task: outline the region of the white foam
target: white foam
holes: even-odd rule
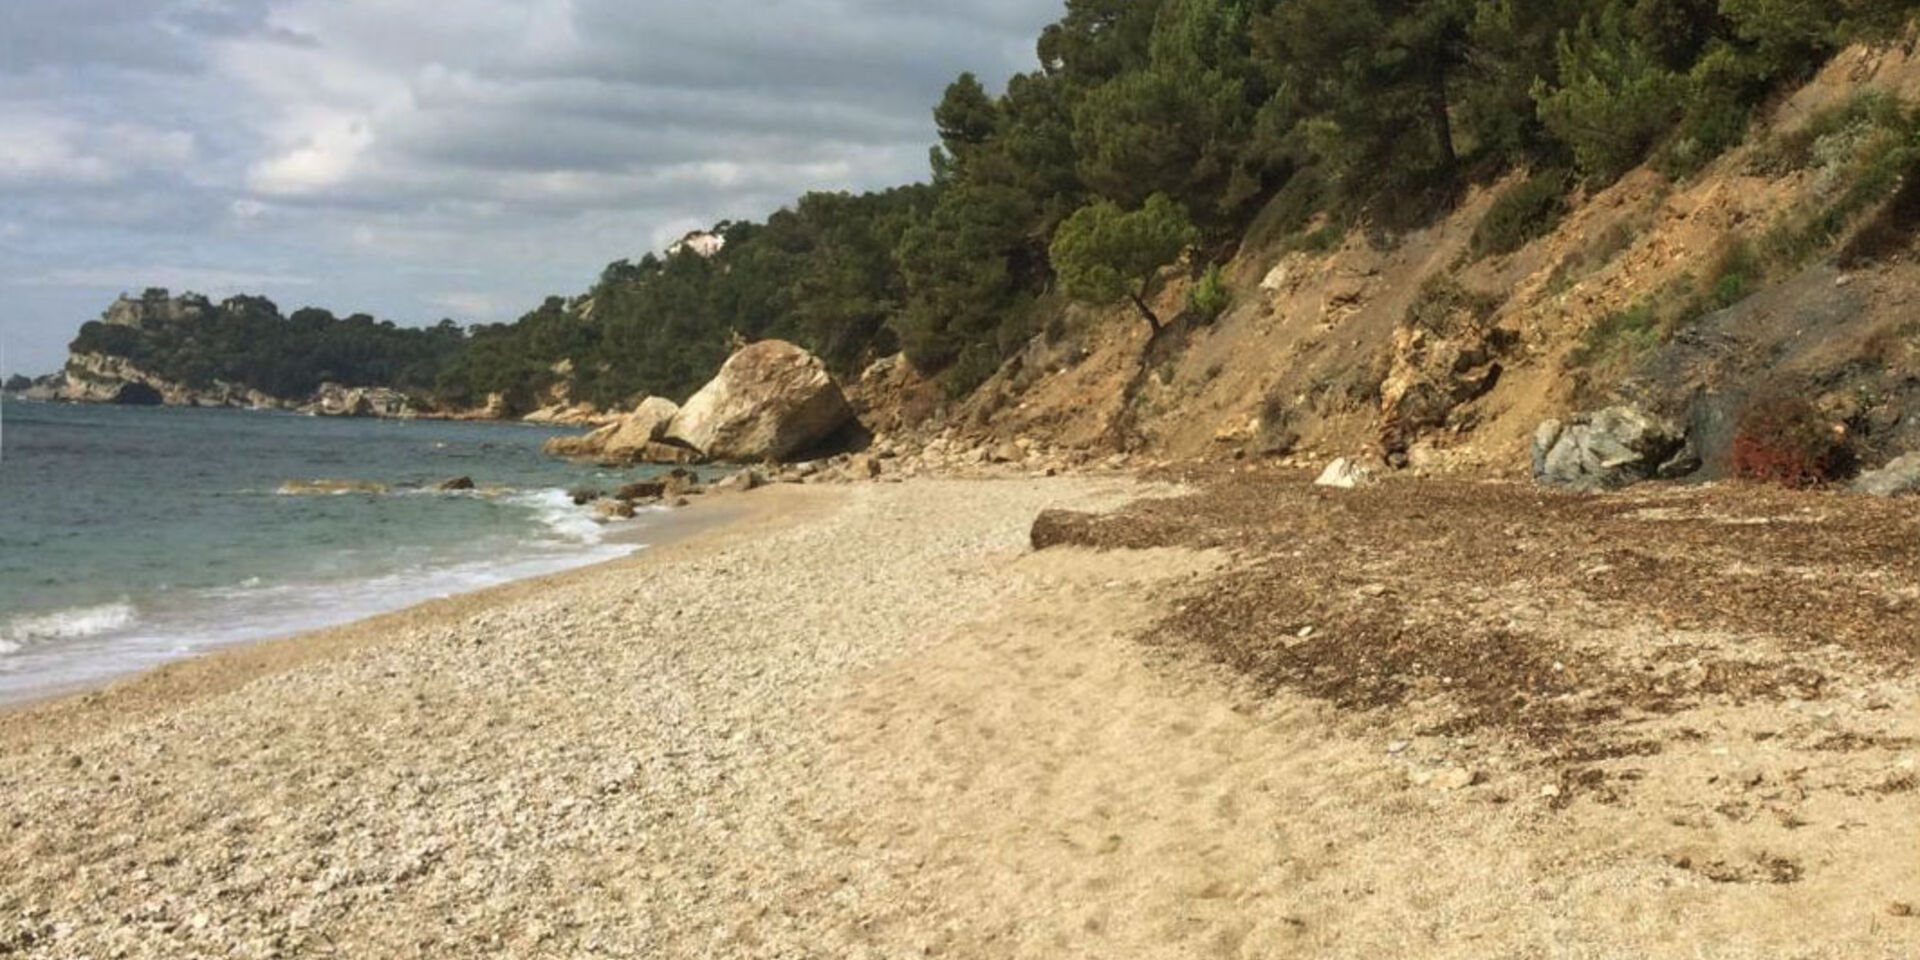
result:
[[[567,491],[555,488],[518,493],[508,498],[508,502],[528,507],[533,511],[536,520],[563,542],[590,545],[600,543],[604,536],[604,529],[585,508],[575,504]]]
[[[475,542],[453,556],[437,550],[402,550],[379,557],[356,558],[346,551],[336,556],[335,572],[349,575],[279,580],[251,576],[223,587],[164,592],[143,598],[138,610],[128,601],[0,620],[0,704],[52,690],[124,674],[224,646],[322,628],[444,597],[621,557],[643,547],[625,537],[604,543],[607,531],[589,508],[575,505],[564,489],[516,492],[502,501],[524,509],[535,523],[524,540]],[[371,569],[352,576],[362,558]]]
[[[138,620],[137,612],[131,603],[120,601],[101,605],[71,608],[40,614],[18,616],[7,622],[4,631],[0,631],[0,652],[12,652],[29,642],[80,639],[126,628]]]

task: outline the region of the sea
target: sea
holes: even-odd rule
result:
[[[640,548],[660,514],[643,511],[637,520],[603,526],[568,494],[579,486],[609,489],[659,470],[617,470],[561,461],[541,454],[544,440],[567,429],[513,424],[320,418],[273,412],[48,404],[0,398],[0,706],[78,688],[223,647],[325,627],[500,583],[616,558]],[[287,492],[288,481],[362,481],[385,489],[316,495]],[[440,481],[470,477],[474,490],[442,493]]]

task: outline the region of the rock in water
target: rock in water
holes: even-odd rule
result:
[[[280,495],[299,496],[321,496],[351,494],[384,494],[389,490],[385,484],[369,481],[334,479],[315,479],[311,480],[290,480],[283,482],[277,491]]]
[[[475,489],[475,482],[469,477],[462,476],[446,480],[438,484],[436,489],[443,492],[468,491]]]
[[[637,515],[637,509],[632,503],[620,500],[600,500],[595,503],[596,516],[602,520],[631,519]]]
[[[1613,407],[1577,417],[1567,423],[1549,420],[1536,430],[1532,445],[1534,477],[1540,484],[1583,489],[1616,489],[1653,478],[1682,476],[1698,468],[1698,458],[1690,455],[1684,431],[1670,422],[1628,407]]]
[[[1901,456],[1880,469],[1862,474],[1851,487],[1856,492],[1881,497],[1920,495],[1920,451]]]
[[[1330,463],[1315,482],[1316,486],[1338,489],[1354,489],[1372,484],[1372,474],[1367,468],[1349,458],[1340,458]]]
[[[767,339],[741,349],[724,364],[716,377],[691,398],[673,419],[665,439],[693,448],[710,459],[738,461],[781,460],[830,436],[853,420],[853,411],[821,360],[791,343]]]
[[[659,499],[666,494],[666,485],[664,481],[640,481],[624,485],[615,493],[615,499],[622,501],[651,500]]]

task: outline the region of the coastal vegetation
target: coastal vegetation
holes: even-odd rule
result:
[[[1164,321],[1143,296],[1168,268],[1202,279],[1251,237],[1286,249],[1329,250],[1353,226],[1388,232],[1412,228],[1450,210],[1468,188],[1516,170],[1534,171],[1499,196],[1473,240],[1474,255],[1506,253],[1551,227],[1574,191],[1601,188],[1642,162],[1682,179],[1746,136],[1756,107],[1854,40],[1890,36],[1919,5],[1900,0],[1437,0],[1073,0],[1037,40],[1038,65],[993,92],[970,73],[954,80],[932,112],[940,142],[932,149],[928,182],[866,194],[810,193],[764,220],[717,224],[711,242],[611,263],[584,295],[551,297],[513,323],[406,330],[365,317],[303,310],[283,319],[269,302],[241,297],[172,334],[89,324],[74,347],[121,356],[184,381],[224,378],[282,397],[304,393],[324,380],[395,386],[432,395],[443,406],[478,406],[495,394],[525,412],[563,382],[573,400],[620,407],[648,395],[686,398],[740,342],[778,336],[808,348],[844,377],[898,350],[955,396],[965,395],[1060,313],[1066,298],[1132,301],[1156,329]],[[1832,202],[1758,243],[1769,263],[1795,261],[1900,176],[1911,154],[1910,120],[1885,102],[1859,101],[1774,146],[1767,155],[1780,165],[1817,166],[1838,137],[1884,141],[1859,168],[1838,170]],[[1217,269],[1205,300],[1224,306]],[[1649,325],[1629,316],[1613,326],[1633,331]]]
[[[216,304],[192,293],[177,298],[157,287],[115,304],[105,319],[84,323],[71,347],[72,352],[124,358],[153,376],[200,390],[218,381],[244,385],[274,397],[305,399],[326,382],[426,391],[432,388],[442,369],[469,346],[466,331],[449,319],[427,328],[408,328],[360,313],[338,318],[327,310],[308,307],[284,316],[273,301],[257,296],[237,296]]]

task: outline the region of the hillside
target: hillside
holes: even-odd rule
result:
[[[995,93],[963,74],[936,107],[930,182],[862,195],[811,193],[760,222],[725,222],[656,254],[611,263],[584,294],[552,297],[514,323],[413,332],[303,310],[256,338],[140,337],[128,325],[89,325],[74,346],[80,376],[111,384],[124,368],[205,390],[217,382],[283,399],[329,382],[401,388],[425,407],[521,416],[562,403],[621,410],[652,394],[683,400],[742,342],[780,337],[814,351],[856,396],[871,429],[910,448],[941,434],[980,446],[1021,439],[1102,456],[1118,450],[1178,458],[1373,456],[1397,467],[1517,470],[1542,419],[1627,402],[1687,425],[1710,471],[1727,472],[1740,421],[1763,400],[1785,434],[1839,429],[1848,456],[1871,461],[1920,441],[1909,418],[1913,331],[1902,322],[1910,169],[1920,155],[1909,4],[1892,0],[1611,0],[1519,5],[1490,0],[1413,4],[1335,0],[1073,0],[1038,40],[1039,65]],[[299,337],[303,317],[349,337]]]
[[[967,399],[924,423],[978,444],[1038,436],[1069,447],[1126,449],[1161,458],[1291,457],[1316,462],[1341,454],[1395,460],[1420,468],[1524,473],[1530,435],[1544,419],[1611,403],[1640,404],[1695,428],[1710,475],[1728,473],[1733,426],[1756,398],[1803,397],[1864,464],[1919,447],[1920,333],[1907,306],[1920,284],[1912,259],[1913,96],[1920,93],[1920,66],[1910,48],[1857,46],[1836,57],[1808,82],[1767,107],[1746,140],[1687,178],[1643,166],[1604,186],[1575,187],[1537,222],[1541,234],[1507,253],[1475,256],[1476,234],[1533,182],[1523,170],[1473,189],[1455,209],[1426,226],[1391,236],[1352,229],[1324,252],[1301,250],[1299,236],[1249,241],[1226,266],[1234,303],[1213,322],[1182,322],[1157,339],[1128,307],[1074,307]],[[1177,312],[1191,282],[1180,275],[1160,295],[1162,309]],[[886,397],[916,396],[916,386],[895,381],[874,391]],[[898,398],[871,416],[900,426]],[[921,385],[919,409],[940,409]]]

